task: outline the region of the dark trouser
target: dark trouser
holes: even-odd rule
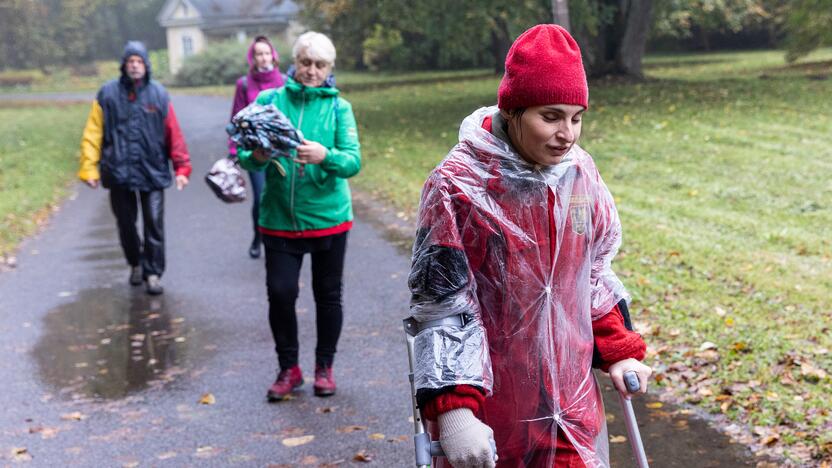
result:
[[[313,239],[285,239],[272,236],[264,236],[269,306],[269,319],[281,370],[288,369],[298,364],[298,330],[295,306],[299,288],[299,276],[304,253],[311,252],[312,264],[312,285],[316,308],[317,342],[315,353],[317,366],[328,367],[332,365],[342,326],[342,279],[347,237],[345,233]]]
[[[122,248],[128,264],[134,267],[141,264],[145,280],[149,275],[162,275],[165,267],[164,236],[163,220],[164,216],[164,190],[158,190],[146,192],[115,188],[110,188],[110,202],[112,211],[116,219]],[[144,239],[143,246],[136,225],[139,201],[141,206],[144,230]]]
[[[255,232],[255,236],[259,236],[258,226],[259,220],[259,214],[260,200],[265,182],[265,175],[264,171],[248,171],[251,184],[252,198],[252,210],[251,212],[253,220],[253,227]]]

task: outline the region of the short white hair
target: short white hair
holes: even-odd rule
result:
[[[321,60],[325,61],[330,64],[334,64],[336,56],[336,52],[335,47],[331,40],[324,34],[313,31],[309,31],[299,36],[296,40],[293,46],[292,53],[293,59],[297,60],[301,55],[305,55],[311,59],[316,61]]]

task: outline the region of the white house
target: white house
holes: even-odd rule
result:
[[[157,17],[159,24],[166,29],[168,55],[171,74],[175,74],[181,67],[186,58],[201,51],[209,41],[235,38],[244,43],[254,36],[261,34],[268,35],[271,39],[291,43],[303,29],[298,20],[299,6],[291,0],[167,0]]]

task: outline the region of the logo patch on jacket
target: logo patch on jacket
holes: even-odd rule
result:
[[[569,211],[572,231],[578,235],[582,235],[586,233],[587,227],[589,220],[589,197],[582,195],[573,195],[570,199],[570,204]]]
[[[159,108],[155,105],[151,103],[149,103],[145,105],[145,111],[149,113],[155,113],[159,111]]]

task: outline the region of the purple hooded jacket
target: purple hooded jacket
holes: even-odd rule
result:
[[[250,46],[247,53],[247,59],[249,66],[249,71],[247,75],[242,77],[237,80],[235,93],[232,108],[231,117],[256,99],[257,95],[262,91],[266,89],[278,88],[284,86],[284,80],[277,66],[279,60],[279,56],[276,50],[268,40],[263,38],[257,38]],[[261,72],[257,70],[254,64],[254,49],[257,39],[268,44],[272,51],[275,65],[273,69],[269,71]],[[230,155],[236,155],[236,146],[229,138],[228,149]]]

